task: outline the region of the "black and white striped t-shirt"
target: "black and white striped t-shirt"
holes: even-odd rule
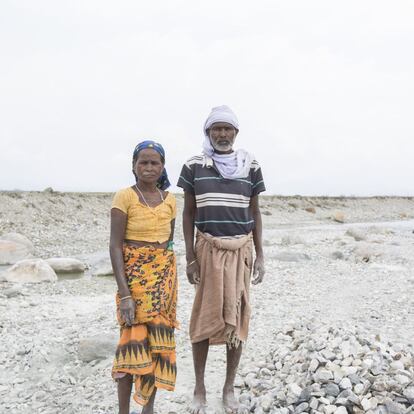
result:
[[[247,234],[254,228],[254,220],[249,206],[251,198],[257,195],[265,190],[261,169],[257,161],[253,161],[248,176],[242,179],[226,179],[221,176],[214,164],[210,166],[204,166],[204,156],[193,156],[184,164],[177,185],[195,196],[197,209],[196,208],[195,225],[199,230],[214,236],[231,236]]]

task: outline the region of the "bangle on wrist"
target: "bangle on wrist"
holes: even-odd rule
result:
[[[131,298],[132,300],[132,296],[130,295],[126,296],[120,298],[121,301]]]
[[[196,261],[197,263],[197,259],[192,260],[191,262],[187,263],[187,266],[189,266],[195,263]]]

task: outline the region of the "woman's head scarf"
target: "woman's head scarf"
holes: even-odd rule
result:
[[[158,152],[160,155],[162,161],[165,165],[165,151],[161,144],[151,140],[146,140],[136,145],[133,154],[133,163],[137,159],[140,151],[144,149],[152,149]],[[164,168],[160,177],[157,182],[157,187],[163,190],[167,189],[170,185],[167,172],[165,168]]]

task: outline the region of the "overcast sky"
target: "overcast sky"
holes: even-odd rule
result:
[[[262,166],[268,194],[337,195],[414,195],[414,2],[410,0],[243,1],[239,0],[180,1],[30,0],[2,0],[0,7],[0,114],[0,189],[42,190],[48,186],[61,191],[115,191],[132,183],[131,154],[135,144],[144,139],[155,139],[165,146],[167,154],[167,168],[172,182],[176,183],[183,161],[200,152],[203,138],[202,126],[212,106],[227,104],[237,113],[241,127],[235,146],[251,151]]]

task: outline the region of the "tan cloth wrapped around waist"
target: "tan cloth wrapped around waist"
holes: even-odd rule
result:
[[[235,238],[218,238],[197,231],[195,250],[200,269],[200,282],[196,289],[190,324],[190,336],[192,343],[196,343],[208,339],[211,344],[221,344],[226,343],[230,346],[237,347],[241,341],[247,341],[250,315],[249,289],[253,258],[252,251],[252,234]]]

